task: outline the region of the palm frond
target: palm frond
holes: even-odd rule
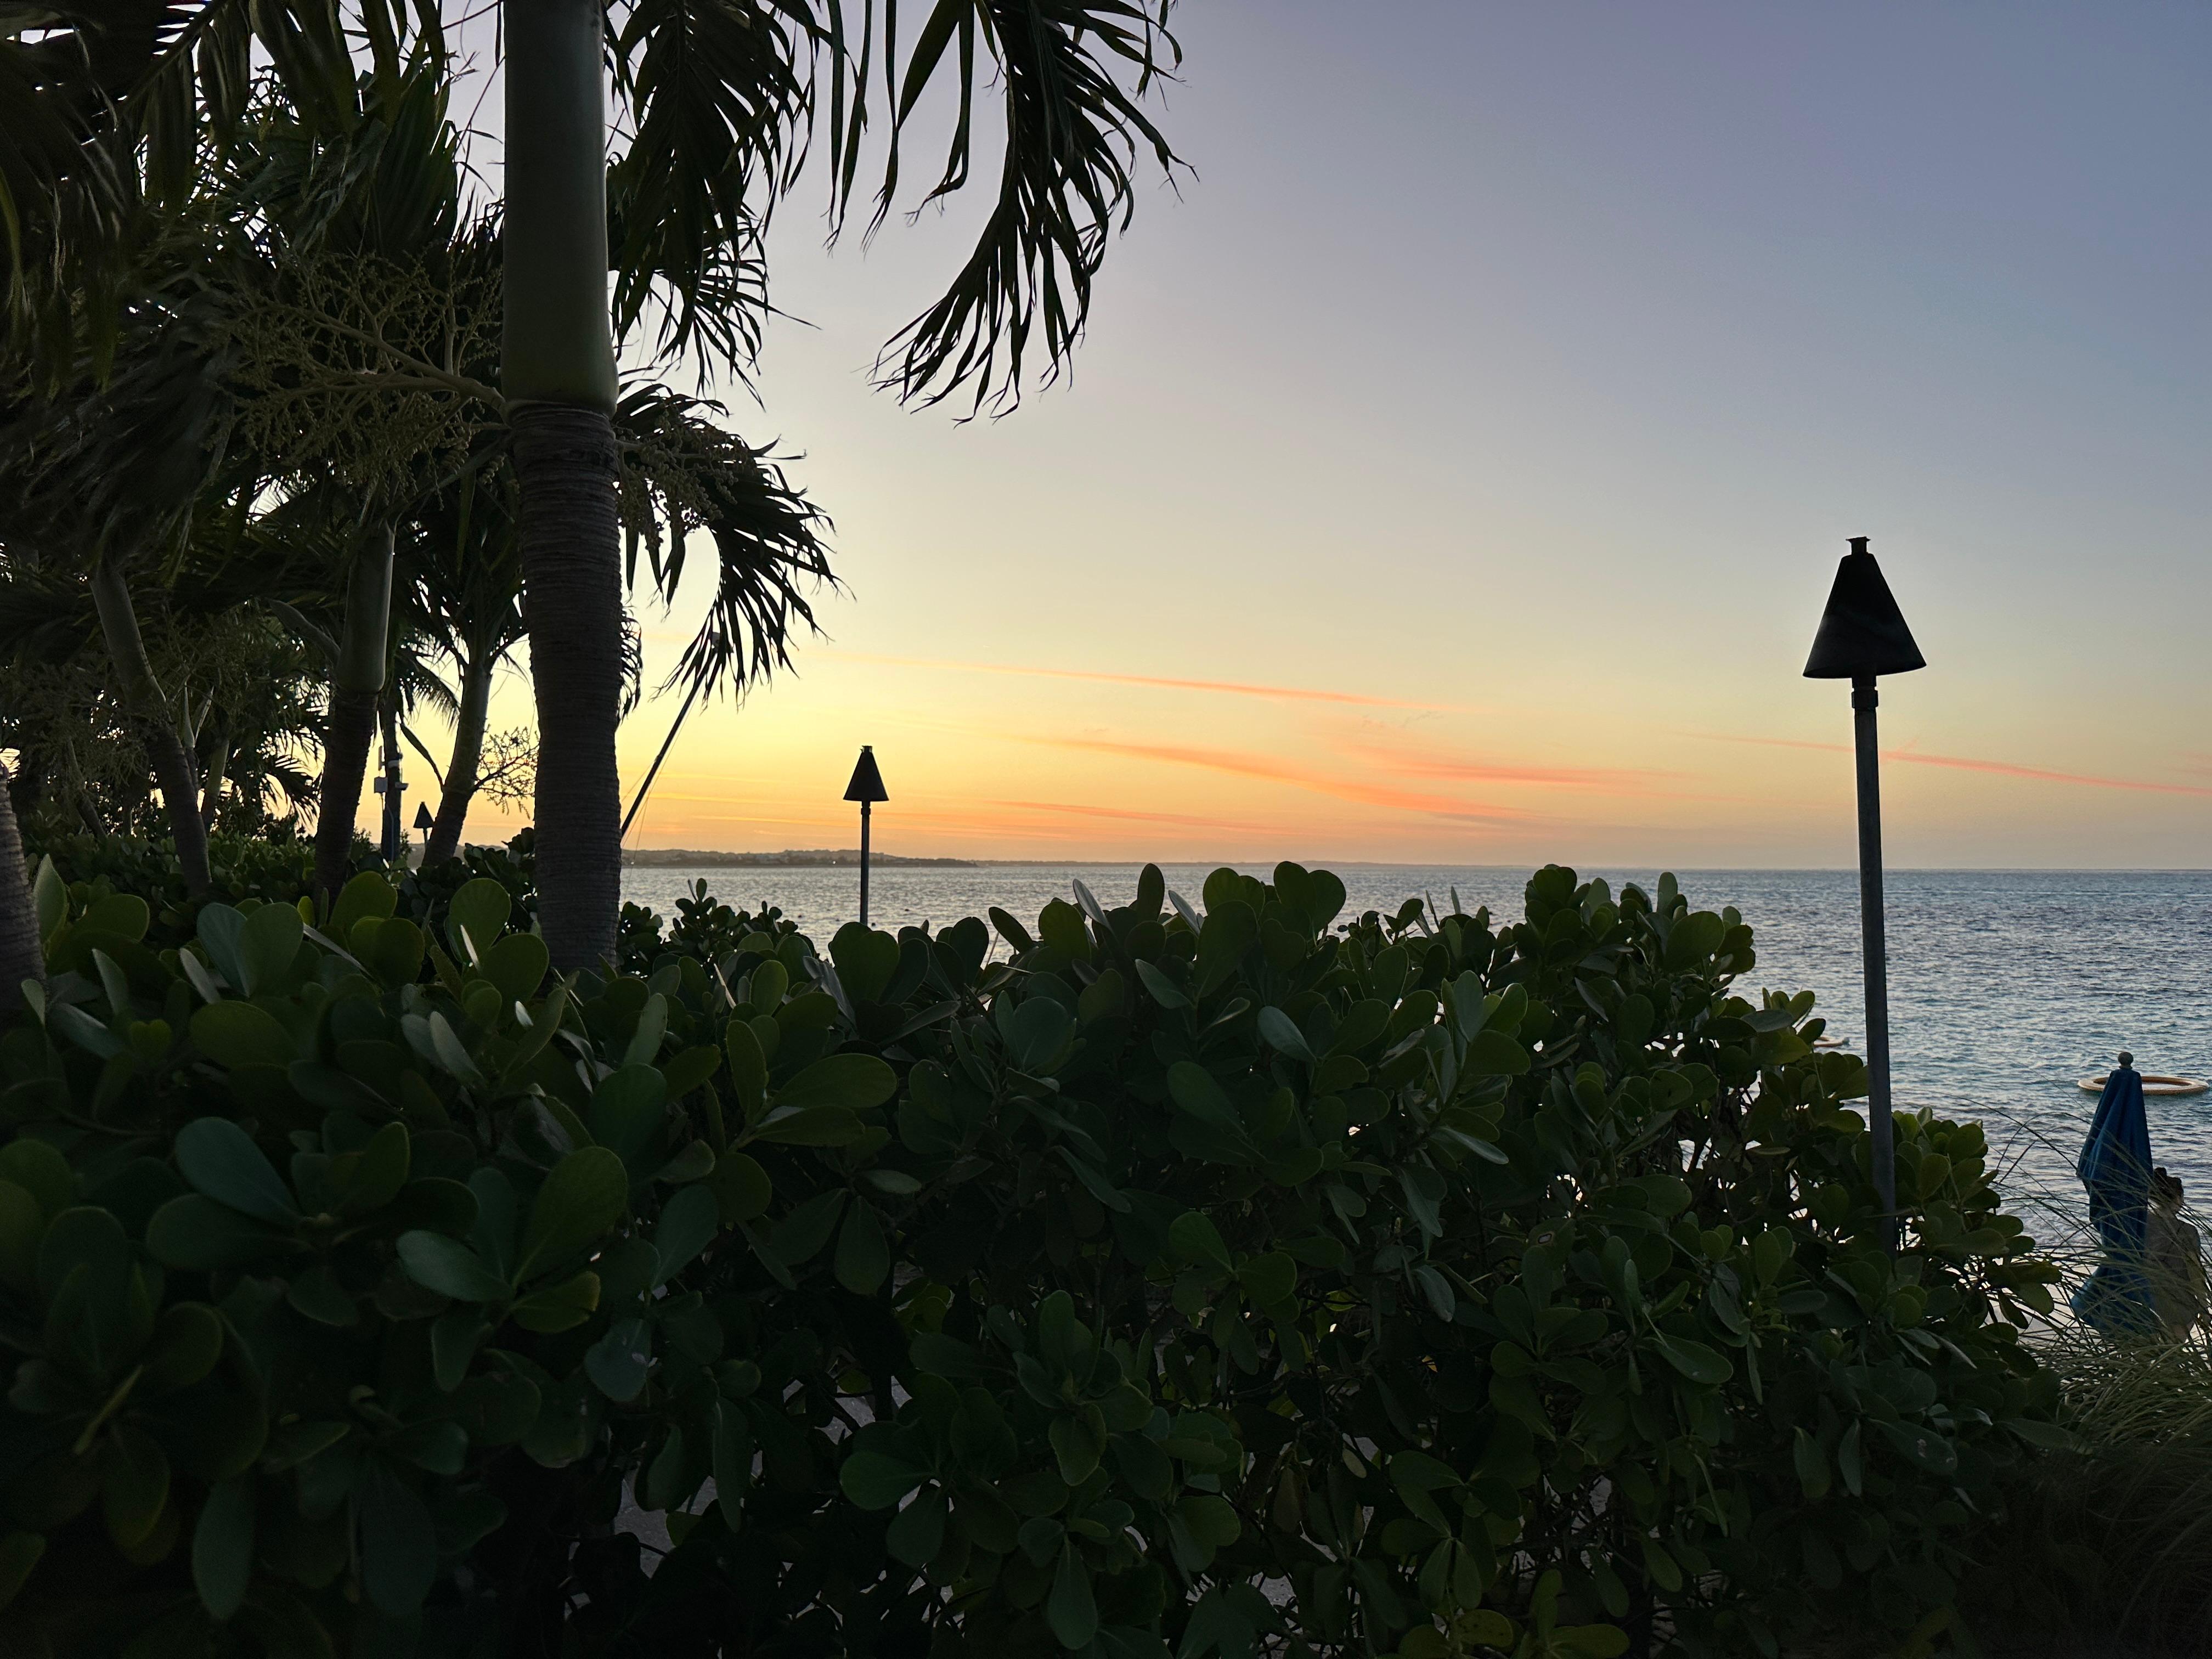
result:
[[[975,411],[1018,404],[1040,331],[1048,384],[1064,369],[1088,319],[1093,286],[1113,231],[1126,228],[1134,212],[1135,170],[1146,151],[1169,179],[1181,161],[1143,105],[1155,82],[1172,75],[1181,48],[1166,24],[1173,0],[939,0],[914,46],[901,82],[890,151],[876,208],[877,223],[892,209],[899,184],[901,143],[906,125],[929,87],[947,72],[956,80],[959,102],[941,176],[923,198],[925,206],[967,185],[975,149],[976,101],[986,57],[1004,101],[1005,144],[997,197],[969,256],[942,296],[894,337],[878,362],[879,382],[908,401],[933,405],[963,387],[972,388]]]
[[[790,665],[793,636],[801,628],[818,632],[808,590],[837,586],[823,537],[830,526],[826,514],[792,485],[769,447],[755,448],[710,417],[725,410],[653,386],[630,393],[617,413],[617,434],[623,441],[618,482],[625,525],[628,580],[635,586],[641,572],[665,604],[673,600],[685,569],[688,537],[702,529],[712,537],[717,554],[716,589],[706,617],[663,687],[744,690]]]
[[[756,356],[768,305],[760,243],[768,213],[793,172],[811,99],[809,44],[817,32],[805,8],[777,0],[635,0],[608,21],[608,46],[617,95],[629,113],[629,143],[608,176],[614,319],[618,335],[652,318],[662,355],[692,355],[741,368]]]

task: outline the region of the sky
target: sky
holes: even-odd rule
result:
[[[806,188],[781,211],[770,251],[775,323],[755,385],[721,387],[737,429],[791,456],[790,474],[831,514],[842,593],[824,594],[793,673],[693,713],[641,813],[630,845],[756,850],[856,844],[842,789],[860,744],[873,744],[891,797],[874,817],[878,850],[968,857],[1814,867],[1854,857],[1849,690],[1801,672],[1845,538],[1868,535],[1930,665],[1881,687],[1887,854],[1901,866],[2174,867],[2212,864],[2206,621],[2212,613],[2212,9],[2185,4],[1568,4],[1188,0],[1175,13],[1184,65],[1156,107],[1189,170],[1142,184],[1133,225],[1110,251],[1073,374],[997,421],[906,410],[870,386],[877,348],[939,290],[973,235],[980,201],[830,246]],[[697,595],[639,616],[656,678],[696,621]],[[664,696],[624,726],[625,788],[641,778],[676,710]],[[495,723],[529,721],[520,673],[502,685]]]

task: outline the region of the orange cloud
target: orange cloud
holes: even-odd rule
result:
[[[2212,798],[2212,787],[2083,775],[1982,758],[1937,755],[1903,747],[1882,750],[1882,757],[1887,761],[1966,770],[2075,786]],[[1850,745],[1832,743],[1705,733],[1696,734],[1711,740],[1841,753],[1852,753]]]
[[[1139,675],[1023,665],[966,662],[830,651],[823,653],[856,662],[971,672],[1067,679],[1086,682],[1196,691],[1275,700],[1316,702],[1343,705],[1428,711],[1465,712],[1464,706],[1396,699],[1334,690],[1278,686],[1258,684]]]
[[[1200,768],[1232,775],[1285,784],[1364,805],[1432,814],[1469,824],[1528,824],[1533,816],[1517,810],[1364,782],[1256,754],[1176,745],[1132,744],[1091,738],[1037,737],[1027,741],[1058,747]]]
[[[1638,793],[1655,793],[1649,787],[1654,780],[1681,775],[1645,769],[1560,768],[1484,761],[1432,750],[1417,750],[1363,732],[1339,740],[1339,750],[1382,766],[1404,776],[1461,782],[1528,785]]]
[[[1131,822],[1170,824],[1207,830],[1218,830],[1265,834],[1274,827],[1192,815],[1146,811],[1078,804],[1056,804],[997,799],[984,804],[1030,813],[1075,815]]]

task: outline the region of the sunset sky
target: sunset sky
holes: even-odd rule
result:
[[[825,595],[795,675],[692,716],[631,844],[746,849],[854,844],[842,789],[860,743],[874,744],[893,798],[876,818],[882,850],[972,856],[1802,866],[1851,858],[1848,691],[1799,675],[1844,538],[1869,534],[1931,666],[1883,685],[1890,860],[1901,866],[2200,866],[2212,861],[2212,752],[2205,672],[2212,607],[2212,311],[2211,9],[2175,6],[1343,3],[1343,0],[1189,0],[1176,13],[1187,61],[1161,118],[1194,173],[1147,192],[1108,263],[1073,377],[997,422],[904,410],[868,386],[875,348],[933,295],[963,251],[980,203],[824,251],[812,196],[793,199],[775,232],[773,328],[755,403],[726,387],[738,429],[782,441],[796,478],[832,514],[843,595]],[[675,709],[656,700],[624,728],[625,788],[641,776]],[[657,680],[696,615],[641,616]],[[511,677],[495,720],[527,721],[527,687]]]

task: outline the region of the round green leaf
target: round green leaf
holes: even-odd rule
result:
[[[595,1241],[616,1224],[627,1205],[629,1182],[622,1160],[610,1150],[593,1146],[569,1153],[550,1174],[536,1195],[524,1233],[515,1273],[518,1280],[526,1278],[541,1258],[550,1261]]]
[[[839,1283],[855,1295],[872,1295],[889,1274],[890,1263],[888,1246],[872,1206],[855,1199],[842,1228],[833,1267]]]
[[[248,995],[264,995],[291,987],[292,970],[302,941],[304,923],[299,911],[289,903],[270,902],[259,905],[246,916],[239,935],[238,951],[246,977],[243,988]]]
[[[170,1462],[160,1444],[142,1430],[125,1423],[108,1436],[102,1458],[102,1492],[106,1521],[111,1537],[120,1550],[135,1548],[152,1533],[169,1498]]]
[[[193,1014],[189,1029],[198,1050],[221,1066],[233,1070],[252,1065],[288,1066],[297,1055],[291,1035],[270,1012],[252,1004],[238,1001],[225,1001],[204,1006]]]
[[[720,1231],[720,1219],[714,1194],[705,1185],[694,1185],[675,1194],[663,1209],[654,1231],[653,1244],[659,1260],[654,1285],[664,1284],[696,1256]]]
[[[487,877],[478,877],[464,884],[454,895],[447,911],[447,937],[457,957],[465,963],[475,963],[491,949],[507,923],[512,907],[512,899],[503,884]]]
[[[18,1185],[36,1199],[45,1216],[51,1218],[71,1204],[76,1179],[64,1155],[51,1143],[25,1135],[0,1146],[0,1177]]]
[[[390,881],[374,871],[364,871],[356,875],[341,891],[324,931],[332,939],[343,941],[350,939],[355,925],[365,918],[381,920],[392,915],[397,907],[397,892]]]
[[[109,933],[133,942],[143,939],[152,918],[146,899],[131,893],[112,893],[94,900],[76,923],[76,928]]]
[[[399,1480],[380,1456],[366,1459],[356,1484],[355,1500],[359,1525],[362,1583],[369,1599],[380,1611],[398,1619],[418,1610],[436,1575],[436,1537],[432,1518],[420,1497]]]
[[[224,1340],[222,1320],[213,1309],[198,1303],[181,1303],[167,1309],[160,1317],[142,1362],[144,1369],[136,1394],[149,1400],[198,1381],[208,1374],[220,1356]]]
[[[1210,1266],[1226,1274],[1233,1267],[1228,1249],[1214,1222],[1202,1212],[1188,1211],[1170,1224],[1169,1239],[1171,1249],[1187,1262]]]
[[[817,1060],[775,1091],[777,1106],[803,1109],[833,1107],[854,1112],[878,1106],[895,1094],[898,1079],[890,1065],[874,1054],[838,1054]]]
[[[91,1270],[88,1287],[94,1296],[118,1297],[131,1270],[132,1255],[131,1244],[118,1219],[106,1209],[80,1206],[63,1212],[52,1224],[40,1243],[36,1273],[38,1286],[46,1297],[53,1297],[75,1268],[83,1265]]]
[[[830,956],[842,984],[848,997],[856,1003],[878,1000],[890,985],[899,967],[902,947],[891,933],[868,929],[856,921],[842,926],[830,942]]]
[[[535,995],[550,963],[549,951],[539,935],[515,933],[501,939],[483,953],[479,970],[497,987],[504,1002],[526,1001]]]
[[[850,1500],[863,1509],[878,1510],[892,1508],[926,1478],[926,1472],[908,1462],[864,1445],[855,1449],[841,1466],[839,1476],[841,1488]]]
[[[1733,1374],[1731,1362],[1711,1347],[1691,1339],[1672,1337],[1662,1334],[1654,1338],[1654,1345],[1671,1366],[1690,1381],[1706,1386],[1717,1387],[1728,1382]]]
[[[250,1480],[234,1480],[223,1482],[210,1492],[195,1528],[191,1553],[192,1577],[204,1607],[216,1621],[227,1621],[242,1604],[252,1575],[255,1515],[254,1487]]]
[[[188,1124],[178,1134],[174,1151],[180,1172],[198,1192],[258,1219],[282,1224],[300,1219],[290,1191],[249,1135],[234,1121],[205,1116]],[[194,1022],[196,1036],[200,1017],[232,1008],[258,1013],[240,1004],[222,1004],[203,1009]]]
[[[617,1321],[586,1353],[585,1368],[592,1382],[609,1398],[621,1403],[635,1399],[645,1385],[650,1365],[652,1348],[651,1326],[641,1317]]]
[[[466,1245],[443,1234],[417,1229],[400,1236],[397,1249],[404,1270],[415,1282],[440,1294],[472,1304],[506,1300],[511,1288]]]
[[[1081,1650],[1089,1645],[1097,1632],[1098,1617],[1089,1573],[1072,1540],[1063,1547],[1059,1568],[1047,1604],[1048,1621],[1060,1644],[1070,1650]]]
[[[780,1107],[752,1131],[753,1139],[790,1145],[819,1146],[840,1146],[854,1145],[869,1127],[854,1111],[838,1106],[815,1106],[795,1109]]]
[[[716,1197],[721,1221],[730,1224],[755,1219],[766,1212],[774,1193],[770,1178],[758,1162],[743,1152],[728,1152],[720,1157],[702,1185]]]
[[[514,1321],[525,1328],[543,1334],[557,1334],[583,1323],[597,1310],[602,1285],[599,1274],[586,1269],[566,1280],[536,1291],[516,1304],[511,1312]]]
[[[198,1194],[187,1194],[161,1206],[149,1222],[145,1241],[149,1253],[165,1267],[188,1271],[205,1271],[254,1261],[287,1245],[289,1239],[228,1206]]]
[[[1260,1011],[1256,1023],[1259,1034],[1268,1045],[1290,1058],[1310,1064],[1315,1062],[1316,1057],[1305,1038],[1294,1022],[1280,1008],[1267,1006]]]

